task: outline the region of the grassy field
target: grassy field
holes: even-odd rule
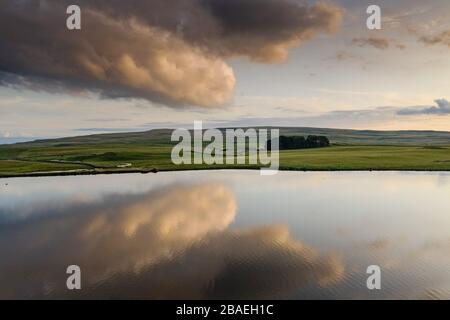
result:
[[[290,169],[295,170],[428,170],[445,171],[450,170],[450,147],[406,147],[384,146],[336,146],[328,148],[290,151],[281,152],[280,167],[286,170]]]
[[[258,166],[246,165],[218,165],[214,166],[198,165],[188,165],[176,166],[172,164],[170,157],[173,144],[170,140],[168,130],[155,130],[149,132],[99,135],[38,141],[34,142],[0,146],[0,177],[40,175],[85,174],[164,171],[171,170],[241,168],[256,169]],[[450,133],[416,132],[403,132],[396,137],[391,131],[383,136],[382,132],[375,132],[371,135],[366,131],[359,132],[343,130],[343,134],[328,132],[334,146],[326,148],[282,151],[280,155],[280,169],[285,170],[439,170],[446,171],[450,170]],[[305,133],[305,128],[300,128],[296,131],[289,127],[289,131],[281,134],[296,134]],[[333,129],[314,129],[323,131]],[[360,145],[364,140],[367,145]]]

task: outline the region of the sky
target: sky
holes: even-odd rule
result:
[[[450,13],[450,2],[446,0],[419,1],[415,0],[333,0],[327,1],[265,0],[101,0],[94,1],[36,0],[0,1],[0,142],[123,131],[140,131],[164,127],[192,127],[194,120],[203,120],[206,126],[261,125],[390,130],[450,130],[450,22],[447,18]],[[67,30],[66,25],[66,7],[73,2],[81,7],[82,30]],[[372,4],[380,5],[382,16],[382,30],[368,30],[366,8]]]

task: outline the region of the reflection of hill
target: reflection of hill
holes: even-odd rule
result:
[[[0,226],[0,279],[1,283],[0,298],[56,297],[119,298],[267,298],[288,296],[301,286],[307,283],[323,285],[339,279],[343,272],[343,265],[337,257],[318,255],[316,251],[292,239],[286,227],[276,226],[234,231],[228,229],[236,215],[236,202],[230,189],[217,183],[189,186],[175,186],[162,190],[139,195],[105,197],[102,201],[91,203],[76,202],[64,205],[48,205],[32,208],[33,214],[24,221]],[[82,270],[82,291],[70,292],[65,289],[66,267],[72,264],[78,264]]]

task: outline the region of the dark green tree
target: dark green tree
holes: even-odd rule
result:
[[[279,136],[279,150],[291,150],[296,149],[317,148],[326,147],[330,146],[330,142],[328,138],[324,136],[309,135],[306,139],[302,136]],[[272,140],[268,140],[266,145],[268,150],[271,150]]]

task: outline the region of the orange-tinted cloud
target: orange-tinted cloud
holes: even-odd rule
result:
[[[315,249],[292,238],[287,227],[275,225],[239,230],[229,229],[237,213],[236,201],[231,190],[224,185],[207,183],[198,185],[179,185],[138,195],[113,195],[94,202],[75,201],[71,203],[34,205],[24,220],[0,224],[0,298],[120,298],[153,299],[238,298],[268,298],[287,297],[306,284],[325,286],[340,280],[345,272],[340,256],[333,254],[321,254]],[[72,264],[80,265],[82,274],[82,290],[78,292],[67,291],[65,269]],[[17,207],[12,214],[20,212]]]
[[[450,30],[447,30],[435,35],[432,35],[422,36],[418,39],[423,43],[429,45],[442,45],[450,47]]]
[[[72,1],[51,0],[43,1],[0,2],[0,36],[2,40],[2,49],[0,53],[0,84],[31,88],[36,90],[80,92],[91,91],[110,98],[141,98],[175,107],[190,105],[206,107],[216,107],[225,104],[232,96],[236,80],[232,69],[225,61],[230,58],[241,57],[264,63],[278,63],[286,60],[290,49],[310,39],[320,32],[332,32],[336,30],[342,17],[342,10],[329,4],[320,3],[310,6],[297,4],[287,0],[183,0],[77,1],[82,10],[82,31],[70,31],[65,28],[66,8]]]
[[[389,47],[393,47],[404,50],[406,47],[404,44],[400,43],[395,40],[383,37],[379,37],[371,36],[372,37],[362,38],[354,38],[352,41],[353,44],[362,47],[370,46],[376,48],[376,49],[385,50],[391,48]]]

